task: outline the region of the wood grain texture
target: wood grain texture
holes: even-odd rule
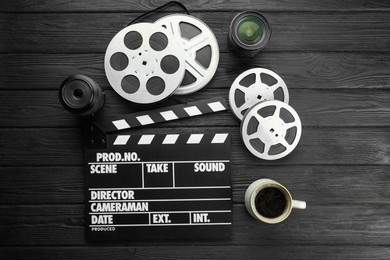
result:
[[[387,12],[329,13],[291,12],[287,13],[281,12],[274,13],[264,13],[272,27],[273,32],[271,40],[264,51],[341,51],[389,52],[390,44],[390,17]],[[3,24],[0,32],[0,36],[3,40],[0,46],[0,52],[7,53],[21,52],[30,53],[97,53],[104,52],[113,36],[139,14],[132,13],[114,13],[110,14],[104,13],[69,13],[64,14],[0,14],[0,24]],[[218,40],[221,52],[228,52],[226,39],[230,22],[235,14],[230,12],[222,13],[193,13],[211,27]]]
[[[127,245],[120,246],[117,245],[113,246],[102,246],[96,247],[92,246],[84,247],[77,246],[63,247],[21,247],[17,248],[11,247],[6,247],[0,248],[0,253],[6,257],[2,260],[40,259],[59,259],[72,260],[85,259],[98,260],[113,259],[111,260],[130,259],[156,259],[156,255],[160,259],[195,259],[222,259],[226,260],[235,259],[249,259],[258,260],[269,259],[270,255],[275,260],[285,260],[294,259],[309,260],[316,259],[320,260],[331,259],[337,260],[354,259],[369,259],[386,260],[390,257],[389,246],[347,246],[339,247],[333,246],[329,247],[325,246],[292,246],[288,245],[283,247],[277,246],[198,246],[180,246],[180,251],[177,246],[139,246]]]
[[[324,0],[319,3],[308,0],[295,1],[289,0],[284,0],[281,4],[271,0],[234,0],[223,1],[213,0],[206,0],[198,1],[182,0],[181,2],[188,7],[189,11],[233,11],[237,11],[256,8],[261,11],[353,11],[390,10],[390,5],[388,2],[379,0],[360,0],[350,1]],[[165,1],[147,0],[149,1],[139,0],[135,1],[121,0],[117,0],[114,5],[110,0],[98,1],[98,2],[90,0],[86,1],[70,1],[56,0],[52,1],[30,0],[3,0],[0,5],[0,12],[94,12],[108,12],[117,11],[121,12],[128,11],[135,12],[133,11],[143,12],[161,6]]]
[[[344,90],[290,89],[290,104],[299,113],[303,126],[308,127],[329,127],[390,126],[390,108],[386,106],[390,97],[390,92],[386,90],[372,90],[368,91],[362,89]],[[59,102],[58,91],[0,91],[0,117],[1,115],[0,127],[78,127],[81,121],[79,117],[66,111]],[[193,118],[186,120],[178,120],[163,125],[167,126],[185,126],[189,127],[204,126],[240,126],[240,122],[231,111],[227,111]],[[103,119],[113,115],[121,115],[139,111],[133,106],[129,105],[128,101],[120,97],[112,90],[105,90],[106,98],[105,105],[96,116],[97,119]],[[164,103],[164,107],[170,104],[185,103],[193,101],[206,99],[218,96],[223,97],[228,100],[228,89],[206,89],[189,96],[175,96],[169,101]],[[25,104],[30,104],[27,110]]]
[[[284,79],[290,91],[290,103],[298,112],[304,125],[302,139],[294,152],[282,160],[267,162],[252,156],[243,145],[239,132],[239,122],[229,111],[168,123],[129,132],[134,134],[147,133],[181,133],[232,132],[232,170],[234,237],[226,241],[161,241],[90,244],[85,241],[83,151],[79,118],[65,111],[58,102],[58,86],[68,75],[85,73],[105,89],[107,100],[97,118],[136,110],[111,89],[105,76],[103,62],[105,50],[111,38],[131,20],[146,11],[161,5],[168,0],[71,1],[67,0],[5,0],[0,2],[0,259],[252,259],[390,259],[390,130],[390,26],[390,2],[382,0],[325,1],[221,0],[182,1],[194,15],[205,21],[217,36],[220,48],[220,62],[214,78],[206,88],[195,94],[187,96],[175,96],[166,102],[162,106],[220,96],[227,98],[230,85],[239,74],[249,68],[262,67],[273,70]],[[243,204],[244,193],[249,184],[262,177],[275,179],[288,187],[294,198],[307,201],[309,207],[304,211],[294,210],[290,218],[279,225],[267,225],[257,222],[248,215]],[[270,44],[255,58],[239,58],[230,53],[226,41],[230,21],[239,11],[257,9],[267,17],[273,30]],[[166,13],[146,19],[154,20]]]
[[[338,52],[264,52],[253,58],[239,58],[230,53],[221,53],[217,72],[206,88],[229,88],[236,77],[245,70],[256,67],[263,67],[274,71],[283,78],[289,89],[303,88],[308,89],[353,89],[357,88],[384,89],[390,89],[390,75],[388,71],[390,64],[390,53],[360,53]],[[27,90],[44,89],[57,90],[61,82],[70,75],[77,74],[83,74],[93,78],[103,89],[110,89],[104,70],[104,53],[96,54],[0,54],[0,89],[14,90],[21,89]]]
[[[254,167],[232,162],[233,203],[242,205],[245,192],[248,186],[254,181],[261,178],[270,178],[283,183],[297,199],[307,200],[308,204],[325,205],[341,205],[352,204],[356,205],[377,203],[379,198],[384,198],[381,202],[389,207],[390,189],[388,189],[390,183],[389,166],[334,166],[308,165],[270,166]],[[13,205],[18,204],[22,205],[57,204],[77,204],[84,203],[84,170],[82,166],[44,166],[38,167],[25,166],[21,167],[0,167],[0,191],[0,205]]]
[[[279,225],[267,225],[254,220],[247,212],[244,205],[233,205],[233,220],[234,228],[232,240],[222,241],[197,241],[191,242],[175,241],[175,245],[206,245],[210,246],[221,245],[239,245],[252,246],[272,245],[276,243],[281,246],[290,245],[357,245],[365,246],[374,245],[389,246],[390,228],[388,224],[390,219],[388,205],[380,203],[370,204],[319,205],[314,202],[305,210],[294,210],[288,219]],[[0,245],[8,246],[13,245],[86,245],[85,234],[84,205],[52,205],[28,206],[24,205],[10,206],[0,206],[0,223],[7,223],[7,226],[0,226]],[[173,241],[166,240],[162,241],[154,241],[156,245],[163,246],[172,245]],[[147,245],[151,242],[134,242],[133,245]]]
[[[161,126],[158,130],[159,134],[170,133],[199,133],[212,132],[223,133],[228,132],[232,134],[232,163],[251,166],[276,165],[311,165],[315,164],[334,165],[340,164],[345,165],[390,165],[390,131],[386,128],[304,128],[302,136],[299,144],[292,154],[282,159],[275,161],[264,161],[250,154],[246,149],[240,136],[238,127],[215,127],[196,127],[166,128]],[[72,128],[68,129],[49,129],[45,128],[29,129],[10,129],[0,129],[0,165],[16,166],[31,165],[45,165],[49,166],[60,165],[81,165],[83,162],[81,130]],[[157,130],[152,128],[130,131],[131,134],[145,134],[149,133],[156,134]]]

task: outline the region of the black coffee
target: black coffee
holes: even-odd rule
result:
[[[287,204],[287,200],[282,191],[277,188],[271,187],[260,190],[255,199],[255,207],[259,214],[267,218],[275,218],[279,216],[283,213],[286,208]]]

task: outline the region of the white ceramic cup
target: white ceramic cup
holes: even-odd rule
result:
[[[290,214],[293,208],[302,209],[306,208],[306,201],[293,200],[291,195],[287,188],[281,184],[273,180],[269,179],[259,179],[251,184],[247,189],[245,195],[245,205],[247,210],[253,218],[264,222],[270,224],[274,224],[279,223],[285,220]],[[256,208],[255,202],[258,193],[265,188],[276,188],[281,191],[284,196],[286,200],[286,206],[283,212],[279,216],[272,218],[266,217],[260,214]]]

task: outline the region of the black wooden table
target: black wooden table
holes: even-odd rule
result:
[[[166,133],[176,130],[185,133],[215,131],[229,131],[232,135],[232,163],[234,235],[229,241],[193,241],[133,242],[109,244],[89,244],[85,240],[83,158],[82,139],[79,126],[80,120],[63,109],[57,98],[59,83],[71,74],[84,74],[94,78],[105,90],[107,99],[102,114],[109,115],[134,111],[132,107],[111,89],[104,74],[103,61],[105,49],[113,36],[130,21],[145,11],[161,5],[162,1],[132,1],[128,0],[108,1],[73,1],[3,0],[0,4],[0,243],[0,259],[289,259],[390,259],[390,251],[390,5],[390,1],[368,0],[345,1],[337,0],[313,1],[309,0],[293,1],[253,0],[231,1],[183,1],[192,13],[207,23],[217,36],[220,48],[220,62],[215,77],[205,89],[189,96],[176,96],[165,104],[193,101],[218,96],[227,97],[230,84],[244,70],[255,67],[264,67],[277,72],[285,81],[290,91],[290,103],[300,115],[303,123],[303,134],[297,149],[284,159],[268,162],[256,158],[247,151],[239,136],[239,123],[230,111],[183,120],[161,125]],[[257,222],[248,215],[243,204],[243,195],[249,184],[260,177],[268,177],[285,184],[296,198],[308,201],[308,208],[303,211],[295,210],[287,221],[277,225],[268,225]],[[257,9],[267,17],[273,29],[271,41],[265,50],[253,59],[237,58],[228,49],[226,40],[229,23],[236,13],[248,9]]]

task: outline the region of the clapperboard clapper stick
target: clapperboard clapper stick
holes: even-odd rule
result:
[[[106,134],[116,132],[122,130],[138,128],[147,125],[171,121],[191,117],[227,110],[227,104],[225,99],[220,97],[214,98],[166,107],[134,113],[110,117],[106,117],[103,119],[91,121],[86,124],[84,128],[85,135],[89,138],[85,138],[86,145],[92,147],[104,147],[106,143]]]
[[[207,133],[185,134],[176,133],[164,134],[143,134],[139,135],[129,134],[115,134],[117,131],[136,128],[151,124],[226,110],[227,106],[225,100],[220,97],[206,100],[173,106],[96,121],[91,126],[92,142],[86,143],[84,155],[86,195],[86,233],[88,241],[103,241],[118,242],[128,240],[136,240],[187,239],[191,240],[206,239],[229,239],[232,235],[232,210],[231,167],[230,159],[231,139],[229,133]]]

